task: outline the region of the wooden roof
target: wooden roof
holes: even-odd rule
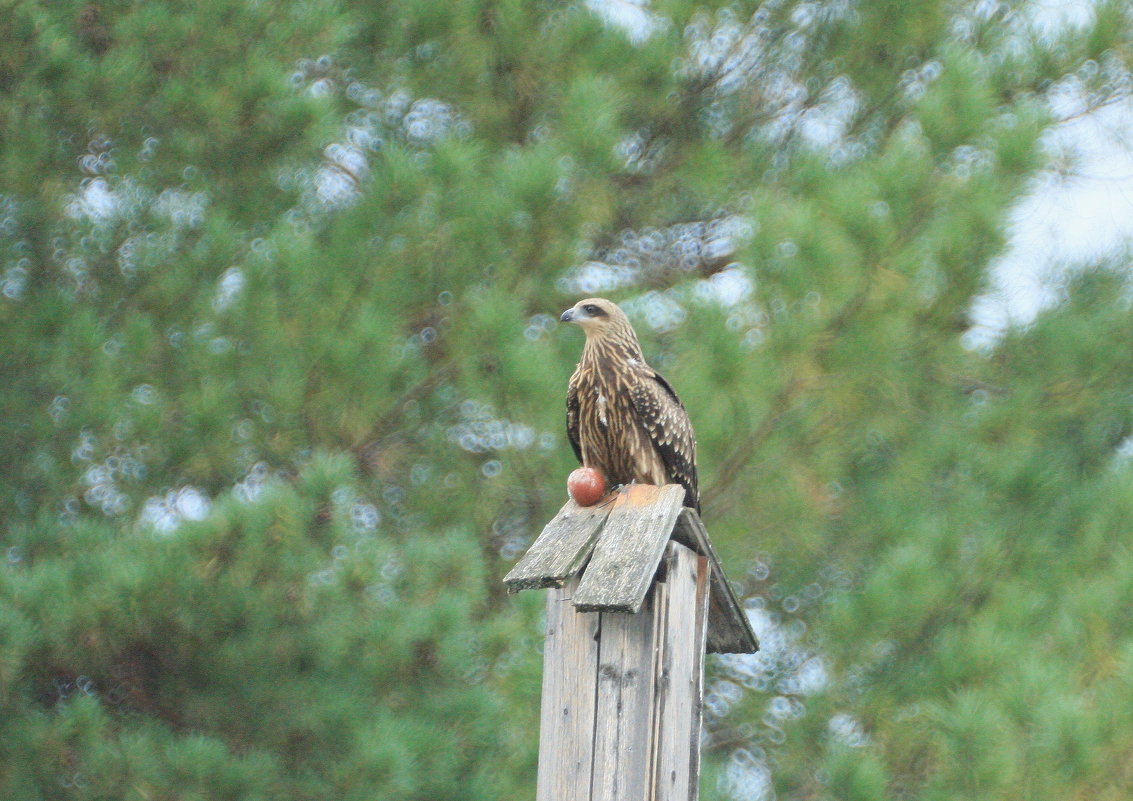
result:
[[[583,571],[572,601],[579,611],[639,612],[663,557],[666,543],[672,538],[709,560],[711,579],[707,641],[708,653],[755,653],[759,645],[747,618],[725,576],[698,513],[683,506],[685,488],[675,484],[660,486],[633,484],[591,507],[581,507],[572,500],[567,502],[504,579],[509,591],[562,586],[566,579]]]

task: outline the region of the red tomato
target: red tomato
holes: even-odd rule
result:
[[[600,472],[593,468],[587,467],[580,467],[570,473],[567,484],[569,495],[581,506],[590,506],[595,504],[604,496],[606,489],[606,481]]]

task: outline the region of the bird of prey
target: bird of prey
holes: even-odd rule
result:
[[[576,456],[583,466],[597,469],[611,486],[638,482],[659,485],[678,483],[685,488],[685,505],[699,510],[694,433],[686,411],[671,385],[645,362],[636,334],[624,312],[611,301],[599,298],[583,299],[562,314],[560,320],[581,326],[586,336],[582,356],[567,388],[567,432]]]

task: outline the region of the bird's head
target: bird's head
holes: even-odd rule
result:
[[[610,301],[602,298],[589,298],[580,301],[561,315],[560,320],[578,325],[586,334],[588,339],[604,339],[608,337],[624,337],[627,333],[636,342],[636,337],[627,317],[619,307]]]
[[[623,311],[604,298],[589,298],[579,301],[564,312],[559,319],[564,323],[573,323],[578,326],[589,335],[601,333],[612,329],[619,323],[629,326],[629,320]]]

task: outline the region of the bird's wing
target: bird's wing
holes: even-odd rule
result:
[[[685,487],[687,503],[699,511],[699,499],[695,449],[696,445],[694,433],[686,411],[671,385],[659,374],[647,367],[631,385],[630,396],[633,407],[661,458],[671,479]]]
[[[583,461],[579,433],[579,411],[578,390],[574,375],[572,376],[568,385],[566,401],[566,428],[569,441],[580,465]]]

